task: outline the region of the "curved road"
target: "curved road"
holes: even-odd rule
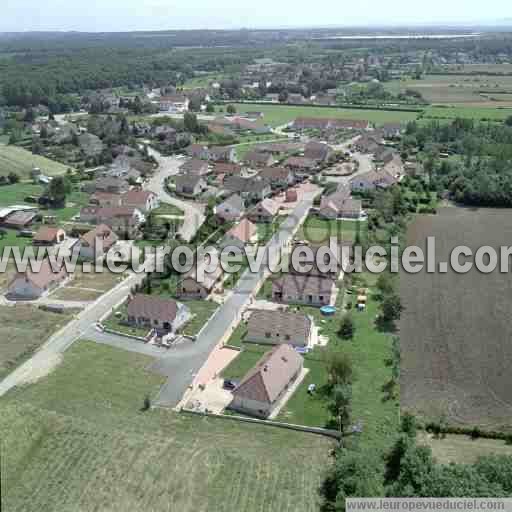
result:
[[[204,206],[198,203],[181,200],[176,197],[169,194],[165,186],[165,180],[170,176],[178,174],[179,168],[186,160],[173,157],[165,157],[152,148],[148,148],[149,154],[157,160],[159,167],[151,179],[145,186],[146,189],[156,194],[161,201],[171,204],[184,211],[185,221],[180,228],[178,232],[184,241],[189,242],[205,221]]]

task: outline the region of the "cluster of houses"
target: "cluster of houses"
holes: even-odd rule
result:
[[[51,226],[41,226],[33,238],[34,245],[51,247],[55,247],[64,244],[67,250],[76,254],[81,260],[93,260],[104,257],[107,252],[117,243],[119,239],[113,230],[105,224],[100,224],[77,238],[69,238],[63,228]],[[28,266],[25,272],[18,272],[8,284],[7,297],[17,300],[35,300],[47,294],[68,280],[70,276],[65,267],[53,268],[48,257],[41,261],[39,269]]]
[[[336,300],[338,272],[342,266],[337,264],[335,269],[323,273],[315,263],[309,272],[303,273],[294,268],[272,281],[272,302],[290,305],[288,309],[284,306],[274,309],[256,309],[251,312],[246,324],[245,342],[272,345],[273,349],[266,353],[235,387],[232,392],[233,398],[228,408],[257,417],[266,418],[270,416],[281,406],[284,397],[298,381],[303,371],[303,359],[301,354],[314,344],[316,335],[313,319],[305,313],[293,310],[294,305],[306,305],[317,307],[334,304]],[[321,246],[311,247],[315,259]],[[303,246],[299,244],[292,250],[300,250]]]
[[[113,192],[102,189],[97,189],[90,197],[88,205],[81,208],[79,217],[81,222],[96,225],[105,224],[111,227],[114,232],[120,237],[126,239],[136,239],[139,235],[140,226],[145,220],[146,215],[159,206],[158,197],[152,192],[140,189],[134,189],[122,192],[117,191]]]

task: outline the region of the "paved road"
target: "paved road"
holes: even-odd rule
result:
[[[180,166],[184,163],[184,159],[179,159],[175,157],[165,157],[155,150],[149,147],[149,152],[157,161],[160,166],[151,179],[145,186],[149,190],[157,194],[160,200],[173,205],[184,211],[185,220],[180,228],[178,232],[184,241],[190,241],[205,221],[204,206],[194,202],[186,201],[177,198],[168,193],[165,186],[165,178],[178,174]]]
[[[254,291],[269,273],[268,264],[263,266],[258,272],[252,273],[248,270],[243,274],[238,284],[231,295],[211,319],[194,344],[179,346],[171,350],[168,355],[158,359],[152,367],[155,371],[168,376],[168,380],[161,390],[156,401],[157,405],[169,407],[174,407],[178,404],[197,373],[206,361],[214,347],[230,333],[234,323],[240,319],[244,309],[250,302]],[[275,249],[284,248],[291,240],[294,233],[301,225],[312,205],[313,197],[307,197],[299,204],[282,224],[279,230],[267,245],[266,254],[270,255],[268,263],[273,264],[277,263],[279,251]]]

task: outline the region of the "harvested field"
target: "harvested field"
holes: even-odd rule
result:
[[[512,76],[463,75],[427,75],[421,80],[409,79],[389,82],[385,85],[387,89],[397,93],[410,89],[420,93],[427,102],[435,104],[457,104],[464,105],[468,103],[476,104],[481,103],[488,103],[493,106],[509,106],[510,102],[498,96],[500,92],[510,92],[512,88]]]
[[[401,295],[405,309],[401,321],[402,370],[401,375],[401,395],[402,407],[426,418],[437,420],[444,416],[449,423],[491,429],[509,429],[512,418],[512,376],[509,369],[512,359],[512,280],[509,274],[499,273],[499,269],[485,275],[474,268],[467,274],[458,274],[449,268],[447,273],[427,273],[425,269],[416,274],[401,273]],[[469,246],[475,252],[478,247],[488,245],[498,249],[500,245],[509,245],[512,239],[511,210],[444,208],[435,216],[418,216],[408,230],[408,244],[424,247],[427,235],[435,237],[436,247],[436,262],[449,261],[449,254],[454,247],[461,245]]]

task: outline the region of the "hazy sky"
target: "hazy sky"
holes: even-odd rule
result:
[[[511,0],[489,0],[485,2],[474,0],[360,0],[356,1],[328,0],[304,1],[290,0],[87,0],[78,2],[74,0],[1,0],[0,32],[11,31],[46,30],[106,31],[218,28],[348,25],[423,23],[447,22],[474,23],[498,20],[512,16]]]

